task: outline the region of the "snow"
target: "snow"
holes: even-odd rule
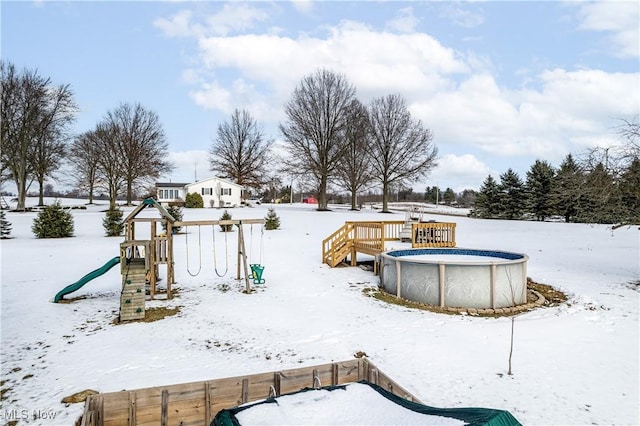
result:
[[[354,383],[346,386],[344,390],[315,390],[279,397],[276,403],[268,403],[256,405],[237,413],[236,417],[241,425],[299,425],[304,424],[327,425],[343,425],[347,424],[372,425],[415,425],[419,424],[457,426],[463,426],[465,422],[455,419],[433,415],[421,414],[405,408],[387,399],[367,385]]]
[[[527,274],[536,281],[555,286],[570,295],[567,303],[522,314],[516,318],[512,376],[507,375],[511,320],[507,318],[483,318],[466,315],[445,315],[392,305],[365,296],[363,289],[377,286],[378,277],[358,267],[331,268],[321,263],[321,241],[349,220],[404,220],[404,213],[382,214],[374,210],[317,212],[314,205],[295,204],[229,209],[234,219],[266,217],[267,207],[275,207],[282,229],[261,233],[258,226],[244,228],[252,262],[263,263],[265,284],[252,294],[243,294],[244,282],[235,280],[237,231],[228,236],[229,273],[223,278],[215,275],[211,227],[201,227],[202,269],[195,278],[187,273],[185,234],[175,237],[177,298],[147,302],[147,306],[180,306],[180,314],[152,323],[112,324],[119,310],[120,275],[117,267],[70,295],[87,297],[70,304],[50,303],[57,291],[118,255],[121,238],[104,238],[102,224],[106,205],[89,206],[87,210],[74,210],[75,238],[36,240],[30,229],[36,213],[8,213],[13,239],[1,241],[1,364],[3,397],[0,415],[42,412],[56,416],[52,421],[30,418],[18,424],[71,424],[81,415],[83,404],[62,404],[61,398],[88,388],[105,392],[203,380],[305,366],[349,359],[358,351],[365,352],[375,365],[428,405],[436,407],[484,407],[508,410],[524,424],[639,424],[639,302],[640,259],[638,227],[612,228],[600,225],[483,220],[428,213],[426,219],[457,222],[456,236],[459,247],[511,251],[529,255]],[[189,263],[192,272],[198,269],[198,227],[188,227]],[[209,209],[184,209],[184,220],[219,219],[222,211]],[[216,228],[216,263],[221,273],[225,264],[224,239]],[[388,249],[405,247],[400,243],[389,242]]]

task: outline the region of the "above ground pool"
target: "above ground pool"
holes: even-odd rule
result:
[[[528,257],[524,254],[493,250],[466,249],[460,248],[425,248],[419,249],[394,250],[380,254],[380,282],[384,291],[402,298],[420,303],[442,307],[492,309],[511,307],[527,303],[526,268]]]

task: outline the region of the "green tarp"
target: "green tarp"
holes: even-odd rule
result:
[[[508,411],[502,410],[483,408],[436,408],[413,402],[408,401],[387,391],[379,386],[365,381],[360,381],[359,383],[367,385],[389,400],[409,410],[419,413],[428,415],[445,417],[459,420],[470,426],[478,426],[482,425],[491,426],[516,426],[521,424]],[[236,414],[261,404],[267,404],[278,403],[278,397],[271,397],[262,401],[230,409],[226,409],[219,412],[211,423],[211,426],[241,426]],[[331,391],[338,389],[344,390],[348,385],[340,385],[319,388],[321,389]],[[315,391],[317,389],[311,388],[307,388],[287,395],[292,395],[307,392]],[[339,406],[335,410],[340,411]]]

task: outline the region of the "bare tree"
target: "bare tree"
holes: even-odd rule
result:
[[[290,100],[285,106],[287,121],[279,126],[287,144],[286,148],[289,154],[286,160],[286,167],[290,173],[306,173],[315,179],[318,192],[318,210],[327,210],[327,185],[347,147],[344,136],[352,100],[355,98],[355,89],[344,76],[327,70],[318,70],[314,74],[304,77],[294,91]]]
[[[347,147],[339,161],[339,166],[336,170],[337,177],[336,182],[337,186],[347,191],[351,194],[351,210],[357,210],[357,193],[367,187],[373,179],[368,151],[369,121],[368,113],[366,108],[359,100],[355,99],[351,103],[349,115],[344,136],[346,140]]]
[[[217,172],[220,177],[232,179],[238,184],[256,189],[268,181],[267,172],[267,166],[270,161],[270,151],[273,141],[264,139],[262,129],[248,111],[235,109],[229,122],[224,122],[218,126],[217,137],[210,148],[210,170]]]
[[[114,149],[117,145],[119,152],[119,160],[122,164],[124,171],[124,183],[126,187],[126,199],[129,206],[132,202],[134,185],[146,183],[151,179],[156,178],[171,171],[174,167],[166,159],[168,155],[168,145],[165,134],[157,114],[152,111],[146,109],[138,103],[134,104],[123,103],[117,108],[107,113],[105,120],[105,126],[109,128],[108,135],[116,139],[108,145]]]
[[[619,148],[621,160],[628,165],[640,159],[640,125],[639,116],[636,115],[633,119],[630,120],[622,119],[622,124],[617,127],[617,133],[624,143],[620,149]]]
[[[69,149],[68,159],[72,164],[72,175],[78,187],[84,187],[88,191],[89,199],[89,204],[93,204],[94,191],[97,184],[100,155],[99,145],[96,139],[96,134],[93,132],[85,132],[75,138]]]
[[[44,186],[46,178],[52,177],[59,168],[62,161],[66,154],[67,143],[70,137],[68,130],[70,125],[74,122],[77,109],[69,85],[62,85],[55,88],[47,89],[48,95],[41,114],[40,131],[34,142],[30,160],[32,167],[34,178],[39,184],[39,206],[44,205]]]
[[[426,177],[432,168],[436,166],[437,148],[433,145],[431,131],[423,126],[421,122],[412,118],[405,101],[401,96],[396,94],[374,99],[369,108],[369,113],[371,125],[370,156],[375,178],[382,184],[383,198],[383,212],[388,212],[388,201],[391,184],[405,184],[421,177]]]
[[[37,71],[25,70],[20,74],[17,73],[13,64],[4,61],[0,63],[1,85],[1,113],[0,122],[2,145],[2,169],[7,170],[15,182],[18,192],[17,210],[24,210],[27,190],[35,178],[40,182],[41,195],[44,179],[57,167],[60,157],[57,147],[60,141],[64,139],[67,126],[73,122],[76,109],[69,86],[61,86],[52,89],[50,79],[38,75]]]
[[[112,123],[105,121],[98,124],[95,130],[87,134],[94,142],[99,152],[97,161],[99,185],[107,191],[109,196],[109,209],[115,209],[118,195],[126,183],[126,169],[123,161],[120,143],[120,138],[119,129]]]

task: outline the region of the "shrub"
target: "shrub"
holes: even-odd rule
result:
[[[11,228],[12,230],[11,224],[6,218],[6,214],[4,210],[0,210],[0,238],[2,239],[6,239],[10,238]]]
[[[171,205],[167,208],[167,212],[177,221],[182,221],[183,217],[183,215],[181,207],[175,205]],[[172,234],[176,234],[180,231],[181,227],[172,227]],[[166,232],[167,228],[166,223],[163,223],[162,226],[165,232]]]
[[[231,220],[232,218],[231,214],[225,209],[221,217],[220,216],[220,220]],[[233,227],[233,225],[220,225],[222,232],[228,232],[232,231]]]
[[[275,230],[279,229],[280,225],[280,220],[276,213],[274,208],[270,208],[269,207],[267,216],[265,218],[265,229],[268,230]]]
[[[62,207],[59,203],[54,203],[56,204],[46,206],[39,212],[37,217],[33,220],[32,231],[37,238],[61,238],[73,236],[74,228],[73,217],[71,213]]]
[[[186,195],[185,200],[185,207],[188,208],[203,208],[204,206],[203,200],[201,195],[197,193],[190,193]]]
[[[118,236],[122,235],[123,230],[125,225],[123,219],[123,211],[117,207],[111,208],[106,211],[105,217],[103,220],[103,226],[105,230],[105,234],[107,237]]]

